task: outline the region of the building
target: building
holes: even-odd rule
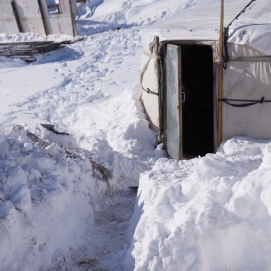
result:
[[[144,52],[141,78],[142,92],[141,97],[151,128],[159,132],[159,137],[171,157],[178,160],[187,157],[194,157],[215,151],[221,142],[235,136],[247,136],[262,139],[271,139],[271,2],[267,0],[257,1],[231,0],[225,1],[224,20],[225,32],[224,39],[225,43],[222,55],[220,48],[220,10],[221,0],[211,1],[206,1],[184,10],[176,17],[149,26],[142,31],[142,37]],[[219,87],[220,81],[224,84]],[[245,10],[246,4],[250,4]]]

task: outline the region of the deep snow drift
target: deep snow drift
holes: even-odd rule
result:
[[[254,140],[240,137],[231,139],[223,143],[216,154],[209,154],[204,157],[178,162],[166,159],[160,159],[151,170],[141,175],[137,206],[131,221],[131,231],[138,220],[138,224],[135,231],[132,244],[125,260],[125,270],[240,270],[269,270],[271,266],[269,254],[271,247],[271,204],[270,200],[271,178],[271,143],[267,141]]]
[[[106,177],[101,176],[100,180],[95,176],[91,155],[87,153],[66,151],[55,143],[50,143],[25,130],[22,126],[15,126],[0,136],[0,214],[1,244],[0,248],[1,262],[1,270],[38,270],[41,266],[49,264],[58,249],[63,253],[67,253],[70,247],[76,246],[86,231],[88,226],[92,224],[95,204],[110,189]],[[112,188],[115,183],[112,179]]]
[[[267,270],[271,268],[269,257],[270,245],[270,143],[246,138],[235,138],[223,143],[218,153],[190,160],[177,162],[167,159],[161,145],[157,146],[156,134],[149,130],[143,109],[138,99],[140,93],[139,76],[142,51],[140,31],[144,26],[167,18],[202,2],[198,0],[173,0],[169,1],[149,0],[87,0],[87,5],[78,3],[80,15],[77,19],[80,35],[87,35],[86,41],[71,45],[64,49],[39,56],[38,61],[30,65],[18,60],[0,58],[0,168],[0,271],[99,270],[123,270],[122,261],[126,270],[202,270]],[[41,40],[46,38],[31,34],[9,35],[0,34],[0,42],[15,41]],[[126,187],[138,184],[139,179],[138,197],[126,240],[126,233],[136,194]],[[53,124],[58,131],[71,134],[58,135],[43,128],[40,124]],[[50,36],[52,40],[61,40],[68,37]],[[214,0],[206,1],[211,5]]]

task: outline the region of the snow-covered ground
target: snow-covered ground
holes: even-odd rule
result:
[[[78,4],[80,16],[77,20],[80,35],[86,35],[86,40],[70,45],[63,49],[39,56],[38,61],[31,64],[0,57],[0,155],[0,271],[99,270],[252,270],[271,270],[271,263],[269,259],[271,210],[270,199],[270,162],[271,150],[270,143],[246,138],[235,138],[223,143],[217,154],[185,161],[175,162],[169,159],[157,143],[156,134],[150,130],[138,98],[140,94],[139,76],[142,51],[140,31],[144,26],[159,20],[163,20],[201,2],[197,0],[173,0],[169,1],[149,0],[87,0],[87,4]],[[0,42],[36,40],[46,39],[32,34],[9,35],[0,34]],[[65,134],[56,134],[40,124],[53,124],[56,130]],[[137,186],[139,181],[138,197],[128,186]],[[51,40],[62,40],[67,37],[50,36]]]
[[[269,253],[271,246],[271,203],[270,199],[271,183],[271,142],[239,137],[223,143],[216,154],[209,154],[204,157],[178,162],[161,158],[151,170],[141,175],[136,210],[131,220],[131,232],[137,224],[130,250],[125,260],[125,270],[240,270],[270,270],[271,264]]]

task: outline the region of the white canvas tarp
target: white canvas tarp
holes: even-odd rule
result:
[[[160,41],[169,40],[173,41],[174,40],[219,40],[220,12],[220,0],[202,0],[201,3],[186,10],[181,11],[177,16],[171,19],[157,23],[151,25],[142,30],[142,39],[145,52],[149,52],[149,44],[153,41],[154,36],[158,36]],[[271,37],[271,1],[267,0],[260,1],[257,1],[250,6],[248,10],[240,16],[238,20],[233,23],[229,30],[229,43],[242,44],[247,44],[267,55],[271,55],[271,47],[270,43]],[[238,0],[227,0],[225,3],[225,26],[227,26],[235,17],[250,1]]]
[[[144,55],[143,54],[142,58],[143,67],[142,68],[143,70],[141,76],[141,84],[144,89],[145,87],[145,90],[149,89],[153,92],[158,94],[159,83],[158,82],[158,62],[156,57],[152,57]],[[142,95],[141,98],[150,122],[150,127],[155,130],[159,125],[158,100],[158,96],[154,94],[150,94],[145,91],[142,91]],[[153,51],[153,56],[155,56],[155,54]]]
[[[223,98],[231,99],[248,100],[257,101],[264,97],[265,100],[271,101],[271,61],[241,61],[235,62],[228,62],[228,68],[224,72],[224,79]],[[256,138],[267,139],[271,139],[271,120],[270,122],[271,102],[260,103],[246,107],[234,107],[227,104],[223,103],[223,141],[237,135],[243,135]],[[234,103],[243,104],[248,102],[243,102],[231,102]]]

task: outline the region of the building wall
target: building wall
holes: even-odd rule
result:
[[[30,32],[43,35],[46,34],[45,31],[41,15],[41,12],[39,6],[38,1],[28,0],[14,0],[19,18],[20,18],[20,22],[22,27],[22,31],[26,33],[26,32]]]
[[[71,10],[70,1],[68,0],[61,0],[57,1],[59,4],[59,6],[61,13],[57,14],[49,14],[47,8],[47,1],[45,0],[41,0],[42,6],[43,6],[45,21],[47,26],[48,32],[48,34],[63,34],[73,36],[77,34],[74,27],[76,26],[72,23],[74,15],[75,14],[71,14]]]
[[[19,29],[17,24],[16,21],[13,10],[11,5],[11,1],[9,0],[1,0],[0,3],[0,33],[11,34],[15,34],[19,33]]]
[[[77,13],[76,1],[74,0],[14,0],[15,9],[13,10],[11,3],[11,0],[0,0],[0,33],[13,34],[19,33],[21,29],[21,31],[25,33],[29,32],[38,34],[42,35],[49,34],[61,34],[73,36],[77,35],[77,31],[76,26],[74,19]],[[47,4],[52,4],[59,4],[59,8],[60,12],[55,14],[51,12],[48,12]],[[15,17],[15,13],[17,14],[18,24]],[[44,21],[43,23],[42,14],[44,17]]]

